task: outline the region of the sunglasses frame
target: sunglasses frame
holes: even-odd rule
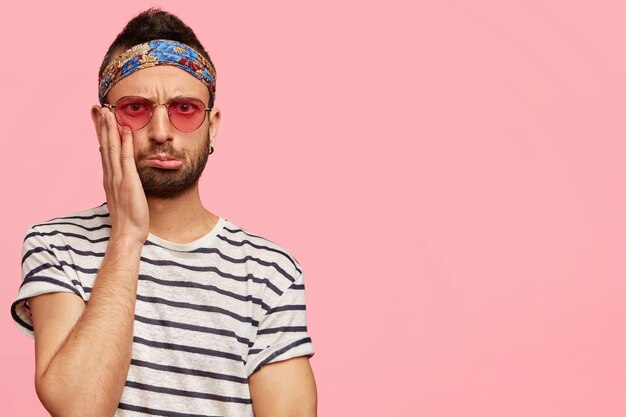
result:
[[[123,126],[120,122],[117,117],[117,113],[114,111],[120,101],[126,98],[139,98],[143,99],[152,104],[153,108],[151,112],[148,120],[145,125],[135,129],[130,130],[135,131],[142,129],[150,123],[154,114],[154,110],[157,106],[161,105],[165,105],[166,107],[169,122],[173,127],[181,132],[185,133],[189,133],[194,131],[200,128],[204,122],[206,118],[206,113],[211,111],[213,107],[206,107],[201,99],[195,97],[185,96],[177,96],[172,98],[164,103],[156,103],[145,97],[141,96],[133,95],[128,96],[124,96],[118,99],[115,104],[104,103],[103,106],[108,108],[114,112],[116,121],[118,125]],[[172,122],[171,117],[169,110],[169,105],[174,101],[182,98],[200,101],[204,107],[204,113],[203,118],[199,125],[194,129],[188,131],[182,130],[179,128]]]

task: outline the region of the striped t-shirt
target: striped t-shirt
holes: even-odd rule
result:
[[[296,259],[279,245],[239,227],[222,216],[207,235],[189,244],[172,243],[150,234],[142,250],[138,276],[131,364],[116,416],[254,416],[247,378],[265,364],[300,356],[313,356],[314,349],[306,327],[305,293],[302,270]],[[26,300],[30,297],[52,292],[72,292],[87,302],[106,249],[111,229],[107,203],[95,208],[35,225],[27,231],[23,247],[22,269],[23,281],[12,307],[12,316],[20,328],[32,337],[33,327]]]

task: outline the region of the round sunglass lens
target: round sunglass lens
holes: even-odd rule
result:
[[[173,100],[169,103],[168,112],[171,123],[178,129],[184,132],[190,132],[200,127],[204,120],[205,114],[205,105],[201,100],[192,98],[181,97]]]
[[[141,129],[143,127],[150,121],[153,109],[152,103],[146,98],[135,96],[121,98],[116,104],[115,114],[119,124],[129,126],[133,130]]]

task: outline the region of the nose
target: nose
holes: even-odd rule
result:
[[[170,122],[167,110],[167,106],[163,104],[157,104],[154,108],[152,117],[149,123],[149,133],[150,139],[160,143],[173,139],[172,134],[173,127]]]

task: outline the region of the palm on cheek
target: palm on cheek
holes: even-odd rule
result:
[[[98,134],[103,172],[103,184],[110,214],[112,227],[111,238],[120,237],[134,238],[144,243],[148,234],[149,218],[147,202],[137,170],[135,163],[133,151],[133,136],[131,130],[124,128],[120,136],[114,116],[108,108],[100,108],[98,119]]]

